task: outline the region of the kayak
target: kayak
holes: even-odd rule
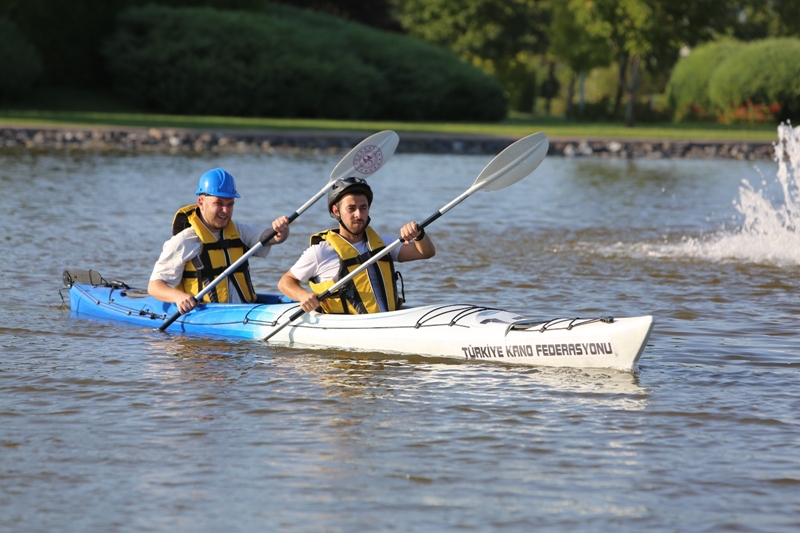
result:
[[[363,315],[338,315],[313,312],[305,314],[269,338],[269,344],[304,349],[357,351],[499,362],[537,366],[586,368],[607,368],[628,371],[635,370],[653,327],[653,316],[617,318],[612,317],[535,319],[504,310],[465,304],[443,304],[401,308],[391,312]],[[117,280],[107,280],[94,271],[65,271],[62,277],[69,294],[71,316],[75,317],[123,322],[143,328],[157,328],[178,309],[174,304],[162,302],[148,295],[146,290],[133,288]],[[260,294],[256,303],[236,304],[203,303],[171,324],[166,331],[194,335],[255,340],[263,339],[280,323],[299,309],[299,304],[280,295]]]

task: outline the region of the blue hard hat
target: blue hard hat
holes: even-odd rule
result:
[[[220,168],[215,168],[203,174],[199,181],[196,195],[205,195],[228,198],[240,198],[240,195],[237,193],[233,176],[226,171]]]

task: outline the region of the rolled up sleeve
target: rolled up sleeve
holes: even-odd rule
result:
[[[150,281],[159,280],[163,281],[172,287],[176,287],[183,277],[184,265],[198,255],[201,249],[202,243],[192,228],[188,228],[164,243],[161,254],[155,265],[150,277]]]

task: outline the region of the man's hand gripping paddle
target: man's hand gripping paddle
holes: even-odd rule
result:
[[[328,192],[337,180],[353,176],[367,178],[380,169],[393,154],[399,142],[399,137],[394,131],[386,130],[372,135],[353,148],[337,165],[332,172],[328,183],[315,195],[288,217],[290,223]],[[198,302],[218,284],[232,273],[244,262],[268,242],[277,235],[274,229],[266,235],[252,248],[238,260],[232,264],[194,297]],[[162,331],[166,330],[180,316],[181,312],[176,312],[158,328]]]
[[[491,191],[499,190],[509,186],[521,180],[531,174],[543,161],[548,151],[549,141],[545,134],[537,133],[516,141],[505,149],[492,160],[481,172],[472,186],[459,196],[419,224],[420,231],[478,190]],[[382,257],[403,244],[401,239],[397,239],[348,275],[317,296],[317,300],[321,301],[330,296],[360,273],[375,263]],[[263,340],[267,341],[286,326],[304,314],[302,308],[295,312],[285,321],[277,325]]]

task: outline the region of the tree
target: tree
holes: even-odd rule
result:
[[[545,53],[548,43],[547,37],[550,18],[550,2],[543,0],[397,0],[399,20],[406,31],[429,42],[449,48],[471,63],[498,77],[510,92],[513,105],[518,110],[531,111],[535,82],[534,72],[536,54]]]
[[[550,31],[550,53],[565,63],[571,69],[571,73],[566,102],[566,116],[572,115],[572,108],[576,81],[579,82],[579,109],[578,116],[583,116],[585,101],[584,84],[586,72],[595,68],[609,65],[614,60],[607,39],[590,35],[577,24],[575,14],[570,8],[568,3],[558,2],[553,5],[553,16]]]
[[[551,60],[546,62],[548,71],[547,77],[541,87],[541,94],[545,99],[545,114],[550,115],[552,99],[556,97],[560,90],[560,83],[555,75],[556,62]]]
[[[723,25],[722,32],[739,40],[747,41],[764,39],[770,37],[800,37],[800,2],[796,0],[731,0],[729,4],[728,16]]]
[[[618,91],[615,99],[613,114],[618,113],[624,92],[628,95],[625,122],[630,128],[635,124],[634,105],[643,66],[652,70],[670,68],[677,59],[680,48],[711,37],[712,31],[728,12],[730,4],[716,0],[568,0],[570,9],[575,15],[576,23],[585,30],[589,37],[605,39],[616,61],[618,70]]]
[[[402,30],[400,24],[393,16],[391,0],[276,0],[277,2],[328,14],[380,29],[398,32]]]
[[[39,56],[35,48],[19,31],[13,23],[0,16],[0,103],[6,99],[10,100],[23,94],[31,88],[36,80],[41,74],[42,68]]]
[[[800,37],[800,7],[797,0],[767,0],[763,0],[771,5],[777,16],[779,25],[777,34],[770,36],[789,36]]]

